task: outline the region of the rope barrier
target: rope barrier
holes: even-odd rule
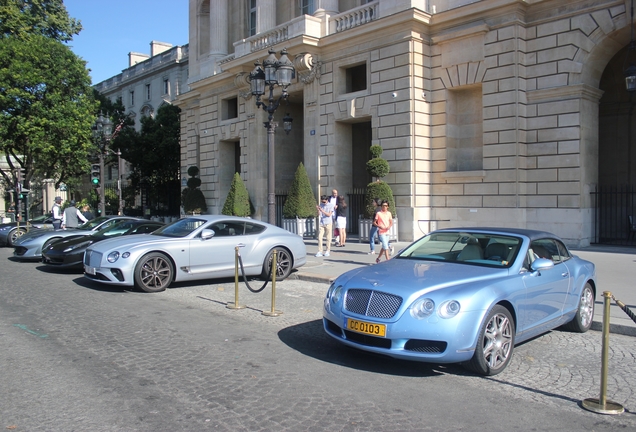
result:
[[[250,285],[245,274],[241,255],[238,252],[238,258],[243,279],[247,287],[251,292],[255,293],[259,293],[263,291],[267,285],[272,274],[273,269],[273,265],[270,266],[269,274],[264,283],[263,286],[257,289],[253,289]]]
[[[636,314],[635,314],[621,301],[616,299],[614,295],[611,295],[612,301],[613,299],[615,303],[636,323]]]

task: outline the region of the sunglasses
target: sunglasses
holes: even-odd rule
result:
[[[388,207],[388,204],[382,204],[382,207]]]

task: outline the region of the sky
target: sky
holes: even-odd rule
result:
[[[75,54],[88,62],[87,66],[91,71],[92,84],[96,84],[120,73],[128,67],[128,52],[136,52],[150,55],[150,42],[154,40],[169,43],[175,46],[188,44],[188,0],[63,0],[69,16],[81,21],[83,30],[68,43]]]

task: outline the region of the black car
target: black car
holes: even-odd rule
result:
[[[144,220],[125,220],[102,230],[98,231],[91,235],[81,235],[63,238],[53,243],[42,251],[42,262],[48,265],[59,267],[83,269],[82,259],[86,248],[94,243],[107,239],[124,235],[145,234],[152,232],[165,224],[160,222]]]

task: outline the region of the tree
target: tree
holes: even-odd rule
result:
[[[316,207],[317,203],[305,167],[301,161],[298,167],[289,191],[287,199],[283,207],[283,215],[287,218],[312,218],[317,216],[317,211]]]
[[[375,216],[376,207],[373,201],[377,198],[381,200],[387,200],[389,204],[389,210],[395,218],[397,216],[394,197],[391,189],[389,185],[380,179],[389,173],[390,167],[387,161],[381,157],[383,150],[381,146],[376,144],[370,147],[371,158],[366,165],[368,174],[376,178],[376,181],[368,184],[366,189],[365,200],[365,214],[367,218],[371,219]]]
[[[187,187],[182,192],[182,201],[185,213],[198,213],[207,211],[207,205],[203,194],[199,187],[201,184],[201,180],[196,177],[200,171],[197,166],[192,166],[188,169],[188,173],[191,177],[187,182]]]
[[[31,35],[39,35],[51,39],[63,42],[69,41],[82,30],[81,23],[69,16],[62,0],[3,0],[0,5],[0,38],[7,37],[27,38]]]
[[[27,38],[0,37],[0,151],[7,161],[10,170],[1,170],[4,179],[13,183],[14,177],[10,171],[20,166],[25,169],[24,182],[26,188],[34,175],[44,178],[56,178],[56,187],[66,179],[88,171],[88,156],[92,149],[91,130],[96,106],[92,95],[91,82],[85,62],[80,59],[66,46],[60,42],[40,35],[33,35]]]
[[[158,109],[155,117],[142,117],[141,122],[141,131],[137,132],[132,128],[124,128],[110,146],[114,149],[120,149],[122,156],[130,165],[132,169],[129,178],[136,191],[140,191],[143,185],[147,191],[149,200],[149,207],[162,208],[167,209],[168,214],[179,214],[179,200],[180,183],[179,173],[180,165],[180,108],[172,105],[163,105]]]
[[[239,173],[235,173],[230,189],[221,213],[225,215],[229,215],[247,217],[252,214],[251,205],[249,197],[249,194]]]

